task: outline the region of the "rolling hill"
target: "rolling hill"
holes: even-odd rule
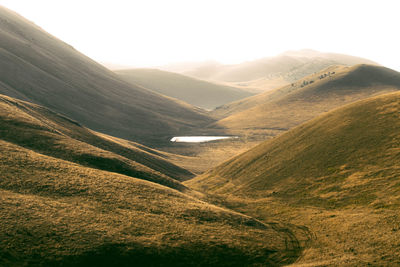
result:
[[[192,173],[173,164],[166,159],[163,153],[135,143],[98,133],[83,127],[77,122],[41,106],[23,101],[0,95],[0,135],[3,140],[48,156],[73,162],[84,166],[122,174],[151,181],[183,191],[184,187],[176,180],[184,180],[193,177]]]
[[[232,103],[220,107],[213,112],[214,117],[221,119],[213,126],[226,128],[235,133],[243,133],[250,134],[257,131],[261,135],[266,131],[273,129],[284,131],[313,118],[318,115],[345,104],[376,95],[399,90],[400,88],[400,73],[384,67],[363,64],[350,67],[340,66],[333,66],[326,69],[321,72],[305,77],[296,82],[272,91],[261,94]]]
[[[0,266],[129,266],[133,264],[141,266],[210,266],[281,265],[295,261],[302,253],[303,247],[290,230],[293,226],[274,223],[263,223],[248,216],[209,204],[196,198],[200,194],[190,190],[174,178],[186,179],[190,173],[166,161],[162,153],[132,142],[97,133],[81,126],[77,122],[38,105],[0,95],[0,218]]]
[[[400,167],[399,163],[400,151],[400,93],[396,92],[362,100],[342,107],[320,116],[229,160],[208,172],[185,183],[190,187],[210,193],[221,195],[239,204],[231,204],[239,210],[260,218],[274,218],[278,220],[306,225],[315,235],[317,239],[299,262],[299,266],[309,264],[313,266],[326,265],[390,265],[400,263],[400,252],[397,241],[400,236],[398,224],[400,200]]]
[[[185,68],[177,69],[171,68],[171,69],[192,77],[219,82],[223,82],[254,91],[261,92],[277,88],[296,81],[304,77],[334,65],[345,65],[349,66],[359,64],[377,64],[369,60],[357,57],[333,53],[325,53],[306,49],[298,51],[288,51],[277,56],[231,65],[224,65],[211,62],[197,65],[192,64]]]
[[[85,167],[66,161],[43,155],[0,139],[0,214],[2,219],[0,223],[0,266],[131,266],[135,264],[142,266],[186,266],[190,265],[207,266],[233,266],[261,264],[281,264],[293,262],[300,254],[302,248],[298,246],[286,247],[285,242],[296,239],[280,230],[283,226],[264,224],[249,217],[217,207],[157,184],[118,174]]]
[[[199,109],[172,98],[168,98],[138,86],[130,84],[120,79],[116,74],[78,52],[74,48],[50,35],[29,21],[4,7],[0,7],[0,93],[23,100],[42,105],[71,118],[94,130],[115,136],[148,144],[166,141],[173,135],[182,134],[189,129],[207,124],[212,121],[203,111]]]
[[[211,110],[217,107],[252,95],[252,94],[237,88],[213,83],[193,78],[179,74],[155,69],[128,69],[115,71],[122,79],[133,84],[136,84],[154,91],[158,93],[184,101],[190,104],[204,109]]]

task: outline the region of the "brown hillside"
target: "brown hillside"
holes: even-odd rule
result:
[[[181,190],[185,188],[175,180],[181,180],[193,177],[190,172],[175,165],[162,158],[162,154],[157,155],[158,152],[133,143],[127,144],[104,135],[99,134],[81,126],[76,122],[53,112],[46,108],[37,105],[0,95],[0,135],[1,139],[46,155],[74,162],[84,166],[115,172],[138,178],[152,181]]]
[[[200,201],[193,197],[202,195],[189,190],[175,179],[175,175],[182,179],[191,174],[163,159],[167,154],[128,141],[97,133],[81,126],[77,122],[41,106],[0,95],[0,218],[0,266],[131,266],[135,264],[142,266],[232,266],[255,265],[281,265],[293,262],[302,254],[303,246],[292,232],[295,226],[275,223],[263,223],[250,217]]]
[[[166,142],[172,135],[181,134],[189,130],[212,121],[199,109],[174,99],[165,97],[138,86],[132,85],[121,80],[117,75],[78,52],[74,48],[50,35],[32,23],[4,7],[0,7],[0,93],[13,97],[42,105],[69,117],[94,130],[127,139],[153,144],[159,142]]]
[[[287,86],[233,103],[223,106],[215,111],[214,116],[223,118],[214,126],[229,128],[233,132],[251,134],[253,130],[262,132],[272,129],[287,130],[325,112],[342,105],[372,96],[398,90],[400,89],[400,73],[383,67],[368,65],[357,65],[352,67],[331,67],[319,73],[308,76],[298,81]]]
[[[85,167],[63,160],[43,155],[8,142],[0,140],[0,255],[0,266],[129,266],[135,265],[144,266],[213,266],[278,265],[292,262],[301,254],[301,248],[294,237],[277,224],[264,224],[246,216],[205,203],[166,187],[153,183],[118,174]],[[290,247],[285,245],[288,240],[295,242]]]
[[[316,240],[298,263],[314,266],[327,265],[343,266],[376,265],[382,266],[400,264],[400,252],[397,241],[400,237],[398,223],[400,216],[399,210],[400,204],[400,164],[400,93],[396,92],[362,100],[322,115],[225,162],[212,170],[186,183],[190,187],[214,194],[219,194],[227,205],[237,210],[259,218],[271,218],[292,223],[305,225],[315,234]]]

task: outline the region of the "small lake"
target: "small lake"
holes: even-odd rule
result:
[[[174,137],[169,141],[173,142],[177,142],[196,143],[207,142],[212,141],[226,139],[239,138],[236,136],[177,136],[179,137]]]

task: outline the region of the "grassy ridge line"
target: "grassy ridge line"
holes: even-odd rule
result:
[[[182,179],[192,175],[191,173],[171,163],[157,155],[147,152],[135,147],[132,143],[128,146],[100,136],[81,126],[75,122],[68,119],[40,106],[17,100],[4,96],[0,96],[0,135],[2,139],[45,154],[78,163],[82,165],[86,166],[119,173],[138,178],[149,180],[181,190],[186,188],[173,178]]]
[[[317,237],[293,266],[391,266],[400,264],[399,238],[400,176],[400,93],[396,92],[362,100],[331,111],[297,127],[221,164],[207,173],[184,183],[189,187],[211,194],[217,194],[222,203],[230,208],[262,220],[273,220],[305,226]]]
[[[247,133],[261,129],[289,129],[332,109],[355,101],[377,95],[400,90],[400,73],[383,67],[368,65],[357,65],[352,67],[347,67],[329,68],[320,73],[312,75],[288,86],[235,103],[221,108],[218,115],[227,116],[213,125],[216,127],[223,127],[238,133],[242,132]]]
[[[72,266],[107,266],[111,264],[130,267],[132,263],[151,266],[167,265],[182,266],[235,266],[269,264],[279,265],[292,262],[300,255],[301,248],[284,245],[292,237],[275,225],[263,224],[249,217],[214,206],[166,187],[153,183],[118,174],[85,167],[66,161],[46,156],[4,141],[0,141],[0,208],[0,215],[2,219],[0,223],[0,265],[19,266],[25,264],[43,266],[53,265]]]
[[[0,87],[0,93],[6,95],[42,105],[71,118],[94,130],[123,138],[150,144],[166,142],[174,135],[213,121],[207,116],[204,111],[172,98],[163,96],[139,86],[132,85],[120,79],[116,74],[80,53],[70,46],[47,33],[29,21],[4,7],[0,7],[0,66],[0,83],[5,86]]]
[[[262,104],[270,103],[287,96],[291,93],[304,87],[303,82],[304,80],[308,81],[312,80],[318,82],[318,76],[323,75],[330,72],[335,72],[336,77],[340,73],[344,73],[348,71],[348,67],[342,66],[331,66],[317,73],[303,77],[302,79],[294,82],[290,84],[286,84],[283,86],[277,87],[272,90],[253,96],[221,106],[212,112],[212,115],[217,118],[222,119],[234,114],[244,111]],[[322,81],[326,82],[327,80]]]
[[[390,198],[392,205],[398,205],[399,199],[392,196],[397,189],[396,178],[400,170],[397,161],[399,154],[398,148],[400,144],[399,127],[400,93],[392,93],[359,101],[355,103],[339,108],[299,126],[252,149],[224,163],[203,175],[186,183],[196,188],[208,190],[212,192],[240,192],[254,196],[267,196],[272,195],[299,203],[311,203],[315,205],[329,206],[366,205],[382,205]]]
[[[205,62],[201,64],[194,64],[181,68],[178,72],[201,79],[212,80],[220,82],[228,82],[245,87],[256,87],[260,80],[262,81],[261,85],[264,90],[273,89],[276,84],[282,85],[296,81],[301,78],[331,66],[336,65],[344,65],[349,66],[359,64],[368,64],[377,65],[376,63],[369,60],[357,57],[332,53],[324,53],[316,51],[306,50],[289,51],[274,57],[264,58],[252,61],[229,65],[224,65],[213,62]]]

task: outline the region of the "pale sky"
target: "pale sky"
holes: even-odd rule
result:
[[[279,54],[287,50],[312,49],[320,51],[341,53],[368,58],[383,65],[400,71],[400,0],[378,0],[374,1],[338,0],[327,1],[315,0],[197,0],[112,0],[108,1],[92,0],[0,0],[0,4],[15,11],[41,27],[48,32],[73,46],[78,50],[97,61],[140,67],[149,67],[178,62],[213,60],[228,64],[241,62]]]

